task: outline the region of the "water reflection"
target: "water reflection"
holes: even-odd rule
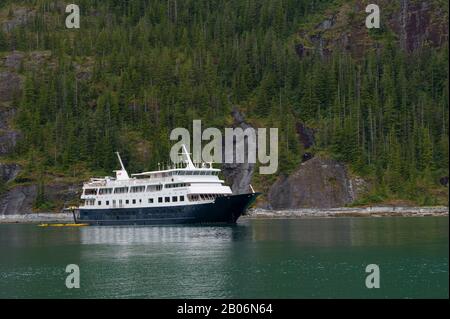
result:
[[[216,227],[175,226],[165,226],[161,227],[88,227],[80,229],[80,240],[81,244],[108,244],[125,245],[138,244],[161,243],[198,243],[205,242],[210,244],[215,243],[232,242],[235,234],[237,229],[243,226]]]
[[[227,268],[232,257],[232,246],[236,233],[245,233],[249,226],[235,226],[218,227],[178,226],[150,227],[88,227],[80,229],[81,254],[83,260],[90,261],[89,272],[84,276],[93,287],[104,287],[112,297],[119,296],[147,298],[155,297],[162,298],[173,298],[177,297],[192,298],[214,294],[219,295],[226,291],[226,282],[229,278]]]

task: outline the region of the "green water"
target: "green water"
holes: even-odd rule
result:
[[[34,225],[0,225],[0,298],[381,298],[432,298],[448,298],[449,281],[448,217],[423,217],[419,218],[376,218],[276,219],[242,220],[237,226],[221,227],[95,227],[73,228],[41,228]],[[380,269],[380,289],[367,289],[365,285],[365,266],[376,263]],[[77,264],[80,268],[80,289],[68,289],[65,285],[66,274],[65,267],[69,264]]]

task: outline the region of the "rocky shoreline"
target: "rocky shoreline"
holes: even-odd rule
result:
[[[72,213],[29,213],[25,214],[3,215],[0,215],[0,224],[5,224],[18,223],[22,224],[31,223],[68,223],[73,222],[73,217]]]
[[[348,207],[324,209],[314,208],[307,208],[291,210],[276,210],[254,209],[249,210],[244,217],[249,219],[258,218],[297,218],[340,217],[414,217],[437,216],[448,216],[449,212],[449,208],[445,206],[421,207],[376,206],[375,206],[368,207]]]
[[[411,207],[378,206],[374,207],[336,208],[327,209],[309,208],[291,210],[278,210],[252,209],[248,211],[246,215],[240,218],[244,219],[283,218],[320,218],[343,217],[415,217],[438,216],[448,216],[449,212],[449,208],[444,206],[434,207]],[[31,213],[27,214],[0,215],[0,224],[7,224],[16,223],[20,224],[33,223],[62,223],[66,223],[73,222],[73,215],[70,213]]]

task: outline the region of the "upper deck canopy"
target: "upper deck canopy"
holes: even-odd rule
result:
[[[189,169],[185,168],[187,169],[174,169],[155,171],[144,172],[140,173],[132,174],[130,175],[134,177],[154,176],[163,177],[161,176],[178,175],[215,175],[211,173],[214,172],[218,172],[222,171],[220,169],[208,168],[195,168]]]

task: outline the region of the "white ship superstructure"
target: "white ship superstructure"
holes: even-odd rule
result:
[[[243,194],[233,195],[231,190],[219,177],[220,170],[213,168],[212,163],[193,163],[184,145],[181,163],[172,166],[164,170],[146,172],[129,175],[124,166],[118,153],[121,169],[116,171],[116,177],[93,178],[83,185],[83,192],[81,198],[84,203],[78,210],[78,214],[73,213],[75,221],[92,225],[139,225],[205,223],[235,223],[259,194],[254,192]]]
[[[85,203],[79,208],[107,209],[128,208],[166,207],[171,206],[192,205],[212,202],[218,197],[232,194],[230,187],[224,185],[224,181],[219,178],[220,169],[213,168],[211,163],[204,163],[194,164],[191,159],[183,144],[183,162],[164,170],[146,172],[128,175],[119,154],[117,154],[122,169],[115,171],[116,177],[93,178],[83,185],[83,193],[81,198]]]

